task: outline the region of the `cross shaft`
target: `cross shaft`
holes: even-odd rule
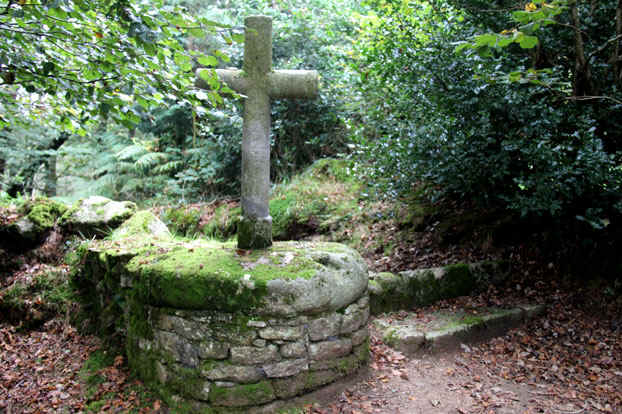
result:
[[[216,70],[219,79],[245,98],[243,121],[241,196],[242,218],[238,226],[238,247],[242,249],[256,249],[269,247],[272,243],[272,219],[269,212],[270,176],[270,98],[312,98],[317,95],[319,78],[317,71],[301,70],[271,70],[272,52],[272,19],[267,16],[250,16],[245,19],[245,44],[243,70],[221,69]],[[197,74],[197,86],[207,88],[199,73],[204,69],[198,69]]]

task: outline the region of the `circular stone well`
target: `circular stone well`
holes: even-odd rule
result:
[[[237,250],[234,244],[202,240],[183,240],[164,235],[159,238],[145,233],[142,238],[125,230],[131,237],[97,242],[90,245],[83,259],[82,279],[87,280],[99,299],[121,292],[124,299],[123,316],[126,328],[128,361],[134,372],[158,392],[167,403],[181,412],[203,413],[226,412],[273,412],[291,398],[309,392],[354,372],[367,362],[369,352],[367,322],[369,315],[368,276],[366,264],[357,252],[343,245],[331,243],[297,242],[276,243],[271,248],[251,252]]]

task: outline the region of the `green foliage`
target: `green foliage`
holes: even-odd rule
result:
[[[99,194],[116,199],[147,200],[180,203],[209,201],[219,194],[238,194],[241,165],[242,103],[233,100],[208,110],[172,96],[165,96],[161,106],[147,110],[136,108],[141,118],[137,128],[127,132],[108,123],[91,128],[88,136],[79,140],[74,137],[63,147],[59,166],[60,184],[64,197],[71,200],[91,194]],[[191,31],[185,41],[190,55],[197,49],[206,50],[210,55],[206,58],[197,59],[200,64],[210,66],[217,64],[241,67],[243,49],[235,40],[239,40],[244,17],[250,14],[268,14],[274,18],[274,67],[281,69],[311,68],[319,70],[324,81],[319,99],[312,102],[303,101],[277,100],[272,103],[272,179],[281,179],[309,164],[317,158],[346,151],[347,132],[344,119],[349,113],[344,87],[349,75],[345,67],[349,38],[354,31],[349,16],[353,3],[349,0],[341,0],[336,3],[316,0],[312,3],[296,1],[279,4],[263,1],[235,4],[185,4],[194,14],[210,21],[220,21],[233,30],[196,38]],[[225,55],[224,50],[232,57],[231,63]]]
[[[612,115],[620,110],[616,105],[589,104],[567,100],[550,90],[550,83],[525,84],[500,80],[498,74],[514,72],[517,67],[527,68],[534,57],[519,42],[489,53],[455,54],[456,39],[475,38],[473,46],[477,51],[499,41],[499,36],[475,35],[484,27],[510,27],[511,19],[492,18],[472,5],[464,9],[453,8],[440,2],[403,3],[389,0],[374,3],[377,13],[362,17],[363,34],[356,46],[361,57],[357,67],[361,77],[358,88],[367,97],[360,111],[368,113],[356,133],[357,147],[362,160],[358,167],[361,175],[370,177],[379,192],[391,195],[408,194],[417,186],[433,199],[444,197],[472,200],[482,205],[514,210],[523,215],[539,215],[547,217],[584,217],[596,226],[606,225],[608,216],[620,198],[621,172],[619,168],[618,145],[611,138],[620,134]],[[557,48],[564,47],[556,59],[573,54],[559,32],[540,40],[542,49],[551,38]],[[565,71],[548,71],[563,81],[572,71],[570,61]],[[610,115],[608,120],[603,119],[601,109]],[[370,160],[376,161],[371,168],[367,168]],[[533,70],[548,69],[537,65]]]
[[[215,92],[199,92],[194,89],[193,59],[207,60],[214,57],[184,48],[184,37],[189,33],[199,37],[214,32],[219,25],[205,19],[197,19],[178,7],[150,1],[131,2],[124,0],[112,2],[101,0],[88,1],[77,0],[33,2],[29,0],[11,1],[0,3],[0,83],[0,128],[19,122],[54,121],[61,128],[84,135],[86,122],[99,116],[110,117],[121,123],[130,126],[138,122],[141,111],[162,104],[167,97],[173,97],[181,103],[201,107],[201,100],[214,104],[222,100]]]
[[[73,137],[59,150],[58,169],[59,178],[58,187],[66,201],[72,201],[92,195],[100,195],[114,199],[138,200],[152,196],[161,190],[169,176],[165,174],[154,174],[154,169],[167,160],[166,155],[158,151],[155,146],[157,142],[151,137],[138,136],[130,137],[126,130],[118,127],[107,127],[104,123],[98,130],[84,138]]]
[[[0,129],[0,189],[13,196],[20,194],[24,195],[39,194],[55,195],[56,187],[56,179],[53,164],[55,163],[56,149],[67,138],[62,133],[37,125],[26,127],[19,125],[14,125],[10,128]]]
[[[338,154],[346,150],[347,133],[343,119],[349,115],[344,87],[348,79],[348,71],[344,70],[350,36],[354,32],[349,14],[355,3],[349,0],[334,2],[315,0],[311,2],[291,1],[277,3],[262,0],[251,2],[216,2],[210,5],[199,3],[187,3],[188,7],[199,15],[222,22],[235,28],[234,34],[241,35],[244,17],[253,14],[265,14],[273,17],[273,67],[277,69],[317,69],[323,78],[320,97],[314,101],[276,100],[272,102],[272,148],[271,155],[273,179],[281,179],[301,169],[320,157]],[[179,148],[192,161],[177,170],[174,183],[167,188],[174,195],[185,200],[201,200],[207,187],[213,192],[235,193],[239,192],[240,148],[242,132],[241,101],[194,115],[188,106],[178,105],[144,114],[140,128],[158,136],[163,145]],[[224,65],[241,67],[243,48],[231,40],[234,36],[213,35],[203,39],[189,39],[190,48],[209,50],[225,50],[233,58]],[[216,62],[204,62],[211,66]]]

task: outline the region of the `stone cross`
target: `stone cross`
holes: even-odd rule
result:
[[[271,70],[272,54],[272,19],[267,16],[250,16],[245,19],[245,42],[243,70],[221,69],[216,70],[219,79],[245,98],[243,121],[241,194],[242,219],[238,224],[238,249],[259,249],[269,247],[272,243],[272,219],[269,212],[270,174],[270,98],[312,98],[317,95],[319,78],[317,71],[303,70]],[[198,69],[196,86],[208,89],[207,83],[200,77],[200,71],[210,69]]]

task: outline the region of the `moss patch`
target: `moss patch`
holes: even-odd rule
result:
[[[67,211],[68,207],[63,204],[47,198],[40,198],[31,203],[27,203],[25,206],[29,211],[26,216],[40,231],[44,231],[53,227],[57,219],[63,215]]]
[[[268,249],[240,255],[232,242],[203,241],[198,240],[167,243],[158,243],[130,260],[127,267],[137,284],[139,294],[142,300],[153,305],[186,309],[216,309],[227,312],[233,312],[245,309],[251,309],[262,303],[262,298],[267,291],[267,281],[278,278],[285,279],[309,278],[315,275],[321,265],[301,251],[289,243],[279,243]]]
[[[166,208],[159,213],[162,220],[175,235],[185,237],[194,237],[201,235],[220,240],[225,241],[235,236],[237,229],[237,224],[241,214],[239,203],[235,201],[222,200],[206,204],[193,204]]]
[[[217,406],[230,406],[234,407],[258,405],[272,401],[276,398],[272,384],[268,381],[262,381],[255,384],[238,385],[231,387],[225,387],[213,386],[209,399],[211,403]]]
[[[346,160],[324,159],[317,161],[301,174],[288,181],[276,186],[269,203],[273,226],[272,235],[275,240],[296,240],[310,234],[320,233],[327,234],[350,221],[354,212],[358,211],[358,201],[361,187],[350,171],[350,162]],[[163,220],[175,234],[185,236],[191,236],[199,234],[224,240],[234,237],[238,229],[241,210],[237,202],[223,201],[219,203],[204,205],[198,204],[166,209],[161,216]]]
[[[357,211],[360,186],[349,172],[349,161],[332,159],[323,159],[317,161],[300,175],[295,177],[292,181],[277,186],[270,202],[270,213],[273,219],[273,237],[278,240],[297,239],[308,234],[330,232],[345,218],[353,211]]]
[[[171,207],[165,210],[162,215],[162,220],[166,223],[170,230],[176,234],[184,236],[191,236],[200,233],[200,220],[202,212],[198,206],[191,206],[187,207],[181,206],[177,208]]]

